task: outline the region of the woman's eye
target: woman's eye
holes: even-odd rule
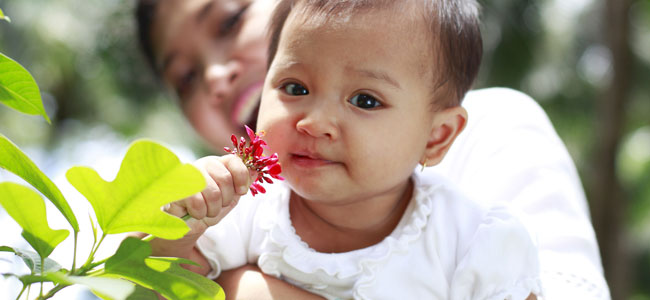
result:
[[[179,79],[176,84],[176,88],[178,96],[182,96],[188,93],[193,87],[195,83],[196,79],[196,71],[192,70],[190,70],[183,74]]]
[[[243,15],[249,6],[247,5],[243,7],[237,12],[231,16],[225,19],[219,27],[219,35],[221,36],[225,36],[229,34],[239,23],[241,20]]]
[[[296,83],[289,83],[282,85],[281,88],[285,93],[289,95],[296,96],[308,95],[310,93],[309,92],[305,87],[300,84]]]
[[[350,99],[349,102],[353,105],[363,109],[372,109],[378,107],[383,105],[374,97],[370,95],[366,94],[357,94]]]

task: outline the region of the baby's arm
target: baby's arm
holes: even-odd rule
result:
[[[247,299],[265,300],[270,299],[293,299],[310,300],[325,299],[320,296],[311,293],[275,277],[264,274],[256,265],[246,265],[239,268],[222,272],[217,281],[224,290],[229,299],[236,299],[240,300]]]
[[[187,266],[189,270],[205,275],[211,270],[207,260],[196,248],[196,241],[209,227],[217,224],[234,208],[240,197],[246,194],[251,181],[251,176],[247,168],[239,157],[232,155],[220,156],[222,157],[212,156],[205,157],[196,161],[194,165],[201,171],[206,179],[206,188],[201,192],[179,201],[170,204],[166,211],[176,216],[181,217],[187,215],[191,217],[186,223],[191,229],[184,237],[178,240],[166,240],[157,238],[151,241],[153,256],[165,256],[186,258],[196,262],[201,266]]]

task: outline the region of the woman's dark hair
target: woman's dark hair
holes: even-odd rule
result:
[[[159,71],[156,65],[152,37],[152,28],[154,20],[156,14],[156,10],[160,0],[138,0],[136,6],[135,15],[137,23],[137,30],[141,48],[148,62],[152,68],[155,74],[159,75]]]

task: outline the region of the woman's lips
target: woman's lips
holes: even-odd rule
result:
[[[231,120],[236,126],[240,126],[246,124],[251,125],[256,123],[257,115],[263,84],[263,82],[257,82],[248,87],[240,96],[237,100],[231,114]],[[256,127],[250,127],[254,129]]]

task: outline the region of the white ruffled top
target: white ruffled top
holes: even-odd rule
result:
[[[344,253],[322,253],[314,250],[301,240],[292,226],[289,214],[289,190],[286,185],[278,184],[268,188],[265,197],[246,198],[221,222],[207,231],[197,243],[199,249],[210,262],[212,270],[208,277],[216,278],[221,271],[238,267],[248,263],[256,263],[264,273],[271,275],[330,299],[524,299],[531,293],[541,295],[537,250],[524,226],[503,207],[497,207],[487,210],[461,196],[447,185],[442,178],[428,175],[424,178],[416,173],[412,177],[414,181],[414,194],[399,224],[389,236],[373,246]]]

